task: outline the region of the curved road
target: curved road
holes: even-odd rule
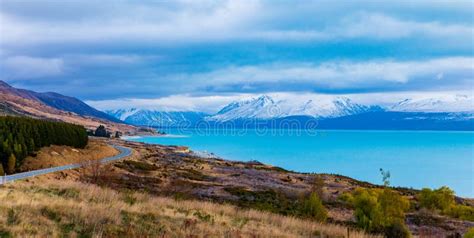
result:
[[[78,163],[44,169],[35,170],[21,173],[4,176],[0,176],[0,184],[17,180],[36,176],[56,172],[66,170],[79,168],[85,166],[92,164],[93,161],[86,161],[88,162]],[[106,163],[112,161],[118,160],[131,155],[132,151],[130,148],[114,145],[110,145],[119,150],[120,154],[114,156],[101,159],[99,163]]]

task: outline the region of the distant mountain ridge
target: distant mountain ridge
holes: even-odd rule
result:
[[[127,123],[135,125],[146,126],[153,126],[158,127],[162,126],[175,127],[182,127],[194,125],[195,123],[203,120],[208,114],[200,112],[184,111],[173,111],[169,112],[131,108],[132,109],[127,109],[109,110],[105,112],[110,115],[115,117]]]
[[[287,117],[294,116],[308,116],[316,118],[331,118],[357,114],[372,111],[379,111],[383,109],[376,106],[367,106],[355,103],[346,97],[336,97],[335,99],[317,98],[317,100],[311,99],[298,104],[293,102],[290,100],[276,100],[266,95],[264,95],[254,99],[231,103],[215,114],[207,118],[207,120],[224,122],[239,119],[266,119]]]
[[[0,80],[0,115],[26,116],[35,118],[67,122],[82,125],[89,129],[94,129],[100,125],[105,125],[110,131],[120,131],[124,133],[135,132],[139,129],[131,125],[127,125],[115,118],[91,107],[76,98],[66,96],[56,93],[40,93],[28,90],[20,89],[11,86],[5,82]]]
[[[470,112],[474,112],[474,98],[470,95],[446,95],[441,97],[435,98],[425,98],[417,100],[411,99],[406,99],[388,107],[388,111],[411,112]]]
[[[112,116],[109,115],[90,106],[78,99],[73,97],[66,96],[53,92],[49,92],[41,93],[23,89],[19,89],[12,87],[6,83],[0,80],[0,87],[7,89],[11,92],[16,94],[24,98],[35,100],[39,101],[49,106],[57,109],[76,113],[78,115],[94,117],[121,123],[121,121]]]
[[[462,95],[448,96],[436,99],[407,99],[388,106],[359,104],[346,97],[317,97],[307,100],[294,101],[290,99],[277,100],[266,95],[255,98],[232,102],[225,106],[216,113],[211,115],[200,112],[165,112],[156,110],[136,109],[123,109],[107,111],[110,115],[135,125],[148,125],[160,127],[175,126],[192,126],[202,123],[212,126],[231,123],[235,126],[246,126],[265,125],[275,127],[281,123],[296,122],[302,125],[311,122],[317,122],[319,128],[336,129],[420,129],[474,130],[474,113],[471,96]]]

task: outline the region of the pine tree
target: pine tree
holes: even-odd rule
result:
[[[106,129],[103,125],[101,125],[96,129],[95,134],[95,136],[100,137],[108,137],[108,133]]]
[[[2,163],[0,163],[0,176],[4,176],[5,174]]]
[[[61,145],[73,146],[77,148],[83,148],[87,145],[88,137],[84,127],[67,123],[59,122],[53,122],[21,117],[0,117],[0,163],[2,163],[4,169],[8,172],[10,171],[12,164],[16,166],[21,165],[26,157],[42,147],[52,145],[52,144]],[[14,155],[15,163],[8,163],[12,154]]]
[[[7,170],[9,174],[13,174],[15,170],[16,164],[16,158],[14,154],[12,153],[8,159]]]

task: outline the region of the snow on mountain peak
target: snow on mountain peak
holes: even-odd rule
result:
[[[294,95],[276,94],[271,96],[265,95],[232,102],[213,115],[209,115],[205,113],[188,111],[163,111],[134,108],[109,111],[107,113],[126,122],[139,125],[161,125],[168,124],[177,125],[184,121],[189,122],[204,120],[219,122],[223,122],[235,120],[260,119],[264,120],[294,116],[308,116],[318,118],[333,118],[354,115],[369,112],[384,111],[429,113],[434,112],[457,113],[469,113],[469,115],[474,115],[474,103],[473,96],[468,94],[434,95],[427,96],[415,95],[392,104],[386,103],[381,106],[375,106],[360,104],[348,97],[319,94],[320,95]],[[356,101],[358,97],[353,97]]]
[[[353,103],[349,98],[343,97],[331,98],[322,96],[309,99],[303,101],[299,100],[290,100],[286,99],[280,100],[274,100],[271,96],[264,95],[250,100],[238,102],[232,102],[226,106],[216,114],[208,118],[208,120],[223,121],[228,121],[238,119],[266,119],[293,116],[330,117],[334,117],[350,115],[365,112],[370,109],[369,107]]]
[[[414,99],[405,99],[387,108],[391,111],[412,112],[474,112],[474,98],[470,95],[458,94],[456,95],[447,95],[436,97],[429,97]]]

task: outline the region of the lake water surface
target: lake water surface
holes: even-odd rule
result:
[[[391,185],[418,188],[428,187],[435,188],[446,185],[455,190],[456,194],[465,197],[474,197],[474,132],[410,131],[345,131],[333,130],[308,133],[303,131],[285,130],[260,131],[254,130],[221,130],[217,131],[187,130],[179,130],[175,129],[166,131],[173,136],[128,138],[130,140],[156,144],[189,146],[192,150],[212,152],[225,159],[243,161],[256,160],[295,171],[304,172],[331,173],[344,175],[361,180],[381,184],[380,167],[391,172]]]

